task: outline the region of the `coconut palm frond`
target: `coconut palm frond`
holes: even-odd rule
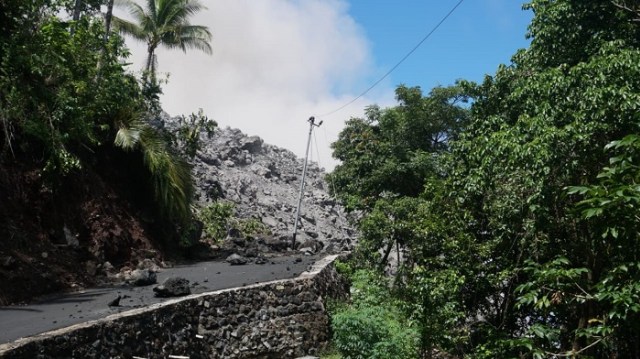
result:
[[[212,54],[212,48],[210,43],[212,36],[206,27],[202,26],[191,25],[183,27],[179,33],[181,47],[183,51],[186,51],[186,48],[195,49],[202,51],[208,54]]]
[[[114,124],[118,129],[114,141],[114,145],[126,151],[132,151],[137,147],[140,141],[140,134],[145,124],[142,120],[143,116],[141,110],[131,106],[124,106],[119,109],[112,119]]]
[[[117,27],[122,33],[130,35],[139,40],[145,40],[148,45],[148,55],[145,70],[153,72],[152,63],[155,50],[160,44],[170,48],[178,48],[184,51],[191,49],[200,50],[208,54],[212,53],[210,42],[212,37],[207,27],[191,25],[189,19],[200,11],[206,8],[199,0],[146,0],[145,9],[129,0],[118,0],[125,3],[135,20],[135,24],[119,19]]]
[[[191,167],[187,162],[169,148],[167,143],[163,136],[151,127],[146,127],[141,133],[141,149],[144,155],[144,162],[152,177],[154,188],[155,197],[165,214],[179,221],[188,221],[191,214],[190,208],[194,189],[191,174]]]
[[[146,35],[143,29],[138,25],[134,23],[115,16],[113,16],[112,21],[113,27],[120,33],[128,35],[137,40],[142,41],[146,41]]]
[[[140,130],[135,128],[121,127],[116,134],[115,140],[114,141],[114,145],[126,151],[130,151],[134,150],[140,141]]]
[[[164,5],[162,13],[158,13],[158,18],[161,19],[163,24],[174,25],[187,24],[190,17],[207,8],[197,1],[191,0],[168,0]]]

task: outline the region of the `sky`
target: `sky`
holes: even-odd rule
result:
[[[207,25],[213,36],[213,54],[209,55],[193,50],[186,53],[161,48],[157,50],[158,72],[169,81],[163,86],[162,107],[172,116],[197,112],[199,108],[222,127],[238,128],[247,134],[260,136],[265,142],[289,149],[304,158],[309,128],[308,117],[314,116],[324,124],[315,129],[309,158],[330,171],[338,162],[331,157],[330,143],[335,141],[346,120],[352,117],[362,117],[365,106],[375,104],[386,107],[395,105],[394,90],[398,85],[420,86],[425,94],[433,87],[453,84],[457,79],[479,81],[495,72],[499,64],[508,64],[517,49],[527,47],[529,42],[525,36],[532,14],[522,10],[522,0],[464,0],[452,15],[408,58],[393,72],[368,93],[344,109],[327,116],[321,116],[341,107],[355,98],[377,81],[394,66],[432,30],[460,0],[200,0],[208,8],[192,18],[192,24]],[[143,67],[146,51],[145,44],[127,40],[132,52],[130,69],[137,72]],[[125,9],[118,9],[116,15],[125,17]]]

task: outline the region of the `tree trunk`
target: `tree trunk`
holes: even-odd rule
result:
[[[113,12],[114,0],[109,0],[107,4],[107,10],[105,18],[105,29],[104,40],[105,44],[108,41],[111,29],[112,14]]]
[[[109,0],[107,4],[107,11],[105,17],[105,30],[103,39],[102,56],[98,60],[97,69],[98,69],[95,80],[97,81],[101,76],[101,71],[103,64],[103,62],[107,55],[107,44],[110,34],[113,9],[114,4],[114,0]]]
[[[76,22],[79,20],[82,6],[82,0],[75,0],[75,4],[72,16],[73,21]],[[72,36],[73,35],[75,31],[75,23],[73,27],[72,25],[70,32]]]
[[[150,47],[148,49],[148,55],[145,69],[146,75],[149,75],[149,71],[151,71],[153,60],[154,53],[154,49]]]
[[[386,249],[384,254],[379,264],[379,267],[380,271],[384,271],[384,269],[386,265],[391,251],[393,247],[393,245],[395,241],[393,237],[392,237],[389,242]]]

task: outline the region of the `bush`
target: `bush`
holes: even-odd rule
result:
[[[270,229],[263,223],[259,220],[255,218],[250,218],[248,219],[238,219],[236,225],[238,229],[244,237],[252,237],[262,235],[270,235],[271,233]]]
[[[337,308],[332,316],[332,325],[334,346],[344,358],[358,359],[363,358],[375,358],[379,359],[392,358],[408,358],[417,357],[418,333],[408,320],[402,315],[395,302],[389,299],[391,296],[384,280],[378,276],[366,271],[358,271],[353,275],[352,302],[348,305]]]
[[[203,223],[203,234],[207,237],[216,241],[222,240],[226,235],[228,228],[228,223],[233,213],[234,208],[232,204],[227,202],[215,202],[201,209],[197,216],[199,220]]]

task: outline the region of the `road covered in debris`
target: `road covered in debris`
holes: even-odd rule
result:
[[[168,299],[156,296],[153,289],[158,285],[135,286],[128,284],[90,289],[27,305],[0,307],[0,344],[11,342],[23,337],[27,337],[76,324],[105,317],[109,315],[161,302]],[[160,285],[169,277],[178,277],[188,279],[191,293],[201,293],[281,279],[293,278],[309,268],[319,257],[296,254],[270,258],[263,264],[249,263],[241,265],[235,265],[222,261],[202,262],[194,264],[177,266],[160,270],[157,274],[157,281]]]

